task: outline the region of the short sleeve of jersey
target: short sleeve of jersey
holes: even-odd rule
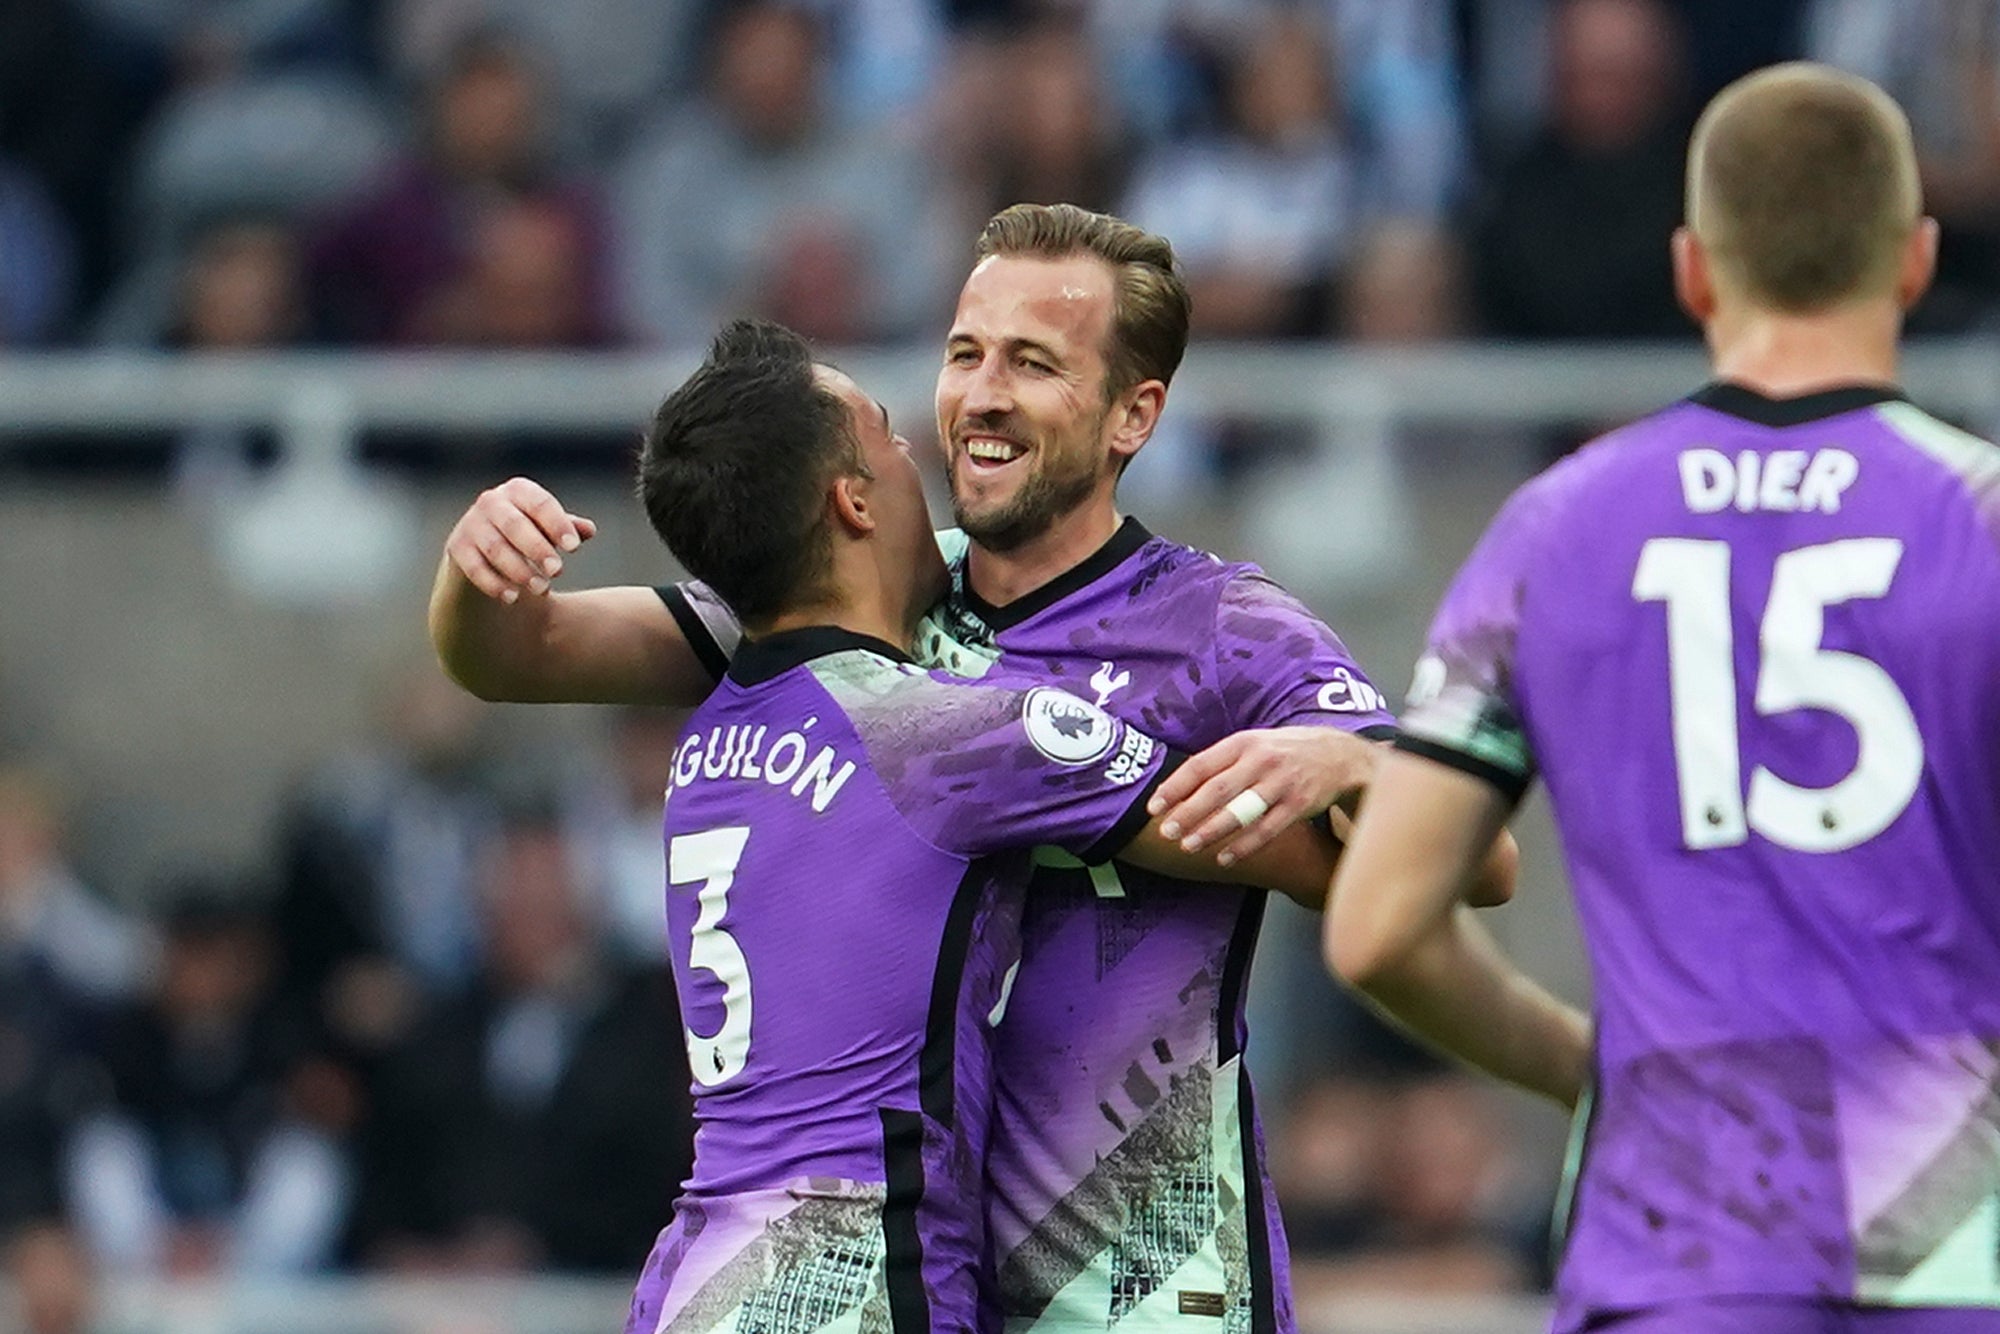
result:
[[[1514,693],[1514,660],[1524,589],[1523,572],[1546,527],[1548,512],[1533,482],[1510,499],[1454,579],[1434,619],[1424,657],[1419,661],[1400,726],[1396,747],[1451,765],[1488,781],[1517,801],[1534,779],[1536,768]]]
[[[1122,848],[1147,824],[1146,800],[1180,758],[1154,738],[1123,723],[1091,702],[1051,687],[1023,683],[964,682],[919,674],[902,687],[868,704],[847,703],[847,709],[892,800],[918,834],[938,847],[972,856],[1038,845],[1055,846],[1091,863],[1106,861]]]
[[[1295,597],[1255,569],[1237,569],[1221,588],[1216,611],[1215,650],[1219,675],[1231,726],[1236,729],[1321,724],[1368,735],[1388,736],[1395,725],[1386,697],[1371,683],[1349,650],[1328,626]]]
[[[741,626],[734,613],[710,587],[698,580],[690,580],[666,586],[656,586],[654,590],[665,605],[700,662],[717,682],[721,681],[742,639]]]

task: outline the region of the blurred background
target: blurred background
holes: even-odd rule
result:
[[[660,583],[677,575],[628,494],[636,427],[725,316],[761,312],[814,336],[923,440],[941,338],[980,222],[1008,202],[1065,200],[1120,213],[1173,239],[1196,289],[1196,343],[1161,431],[1123,484],[1124,505],[1159,532],[1264,564],[1332,621],[1386,691],[1399,694],[1442,586],[1507,490],[1584,437],[1699,384],[1701,348],[1672,301],[1667,255],[1691,114],[1728,79],[1773,60],[1809,55],[1877,78],[1910,109],[1946,251],[1909,379],[1930,407],[1984,430],[2000,415],[2000,0],[7,0],[0,4],[0,1243],[6,1328],[54,1334],[125,1331],[611,1330],[688,1160],[687,1078],[660,933],[659,802],[679,719],[661,712],[484,706],[445,683],[429,655],[422,610],[443,534],[480,488],[526,471],[602,527],[567,580]],[[1540,1329],[1564,1123],[1553,1111],[1439,1067],[1382,1029],[1324,978],[1304,913],[1274,908],[1256,973],[1251,1051],[1306,1332]],[[1517,822],[1528,855],[1519,900],[1492,919],[1514,952],[1568,997],[1589,995],[1547,813],[1532,802]]]

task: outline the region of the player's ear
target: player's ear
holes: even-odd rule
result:
[[[870,506],[868,477],[857,474],[842,474],[835,479],[828,494],[829,511],[834,523],[850,536],[860,538],[872,533],[877,525]]]
[[[1899,264],[1897,293],[1901,309],[1906,311],[1913,307],[1929,288],[1935,274],[1939,242],[1939,226],[1934,218],[1926,216],[1920,219],[1904,247]]]
[[[1167,387],[1159,380],[1146,380],[1120,395],[1114,404],[1111,417],[1112,437],[1110,442],[1113,452],[1125,460],[1136,454],[1153,433],[1164,407]]]
[[[1689,227],[1681,226],[1675,229],[1670,242],[1675,292],[1681,308],[1698,324],[1705,325],[1713,315],[1716,307],[1716,294],[1709,258],[1699,239]]]

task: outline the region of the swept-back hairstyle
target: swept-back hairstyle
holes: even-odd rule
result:
[[[1063,259],[1088,253],[1104,260],[1114,272],[1114,320],[1106,354],[1109,371],[1106,393],[1111,398],[1148,379],[1169,385],[1188,345],[1192,304],[1185,276],[1167,239],[1110,215],[1067,204],[1016,204],[991,217],[977,241],[976,256],[980,260],[997,255]]]
[[[817,380],[811,347],[799,334],[768,320],[738,320],[718,333],[700,367],[662,402],[643,437],[637,467],[637,489],[653,528],[681,564],[723,598],[746,625],[754,627],[785,611],[810,604],[825,593],[831,537],[824,502],[827,488],[838,475],[867,474],[843,403]]]

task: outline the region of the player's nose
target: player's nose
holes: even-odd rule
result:
[[[969,370],[963,379],[960,404],[963,415],[984,417],[1005,415],[1013,406],[1011,391],[1006,379],[991,357]]]

